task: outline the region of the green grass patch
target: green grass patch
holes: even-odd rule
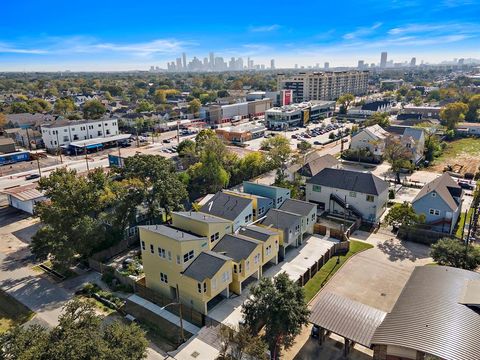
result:
[[[449,159],[453,159],[457,157],[463,153],[467,153],[470,155],[480,155],[480,140],[475,138],[462,138],[464,139],[455,140],[447,143],[447,147],[443,150],[443,153],[436,159],[441,162],[445,161]]]
[[[304,291],[306,300],[308,302],[315,296],[322,287],[350,257],[357,253],[374,247],[372,245],[364,242],[352,240],[350,243],[350,249],[346,255],[341,255],[339,264],[337,264],[337,256],[332,257],[307,283],[304,287]]]
[[[473,213],[473,209],[471,208],[470,208],[467,213],[463,212],[461,214],[460,218],[458,222],[456,231],[455,233],[456,237],[461,238],[462,236],[462,232],[466,222],[466,224],[470,224],[470,220]]]
[[[4,333],[14,326],[20,325],[26,322],[32,318],[36,314],[9,295],[5,291],[0,290],[0,333]]]

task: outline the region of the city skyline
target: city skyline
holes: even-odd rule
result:
[[[349,10],[340,12],[336,4],[318,4],[303,0],[294,4],[297,9],[308,7],[309,11],[303,12],[303,20],[292,25],[291,13],[288,7],[275,7],[265,3],[255,5],[255,14],[262,16],[252,16],[252,7],[239,5],[234,9],[218,2],[210,3],[208,7],[198,4],[189,4],[183,8],[179,17],[177,4],[144,1],[141,8],[122,1],[111,7],[107,2],[96,4],[93,16],[89,12],[89,1],[79,8],[68,3],[52,0],[47,12],[44,3],[3,4],[4,12],[9,14],[0,25],[0,71],[56,71],[60,70],[85,71],[148,70],[152,64],[166,69],[166,62],[174,61],[185,52],[203,63],[205,55],[210,63],[209,52],[214,52],[228,61],[232,57],[253,58],[256,64],[265,64],[266,68],[270,67],[270,60],[275,59],[276,68],[294,68],[296,64],[307,67],[329,62],[331,67],[344,66],[355,67],[360,59],[366,64],[379,63],[379,52],[386,51],[389,58],[399,62],[410,62],[413,56],[417,62],[435,63],[456,58],[479,58],[480,22],[478,16],[479,0],[442,1],[434,5],[426,1],[388,2],[367,1],[360,3],[349,1],[344,6]],[[146,10],[152,14],[163,14],[160,21],[147,21],[144,15]],[[231,21],[233,16],[244,21],[235,23]]]

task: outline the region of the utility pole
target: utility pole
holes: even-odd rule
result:
[[[179,132],[180,120],[177,120],[177,146],[179,143]]]
[[[36,158],[38,170],[39,171],[39,175],[40,177],[42,176],[40,164],[38,154],[37,154]]]
[[[58,130],[56,131],[57,145],[57,151],[58,153],[60,158],[60,162],[63,163],[62,154],[61,155],[61,150],[59,142]]]
[[[86,164],[87,170],[88,173],[89,171],[88,157],[87,154],[87,148],[84,142],[84,151]]]
[[[182,304],[180,301],[180,296],[178,284],[177,282],[176,286],[177,298],[177,302],[179,306],[179,316],[180,322],[181,338],[181,342],[184,343],[185,341],[184,330],[183,326],[182,309]]]

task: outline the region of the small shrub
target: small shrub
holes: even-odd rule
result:
[[[389,197],[387,198],[391,199],[395,199],[395,191],[392,189],[390,189],[389,192]]]

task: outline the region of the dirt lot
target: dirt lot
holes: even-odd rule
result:
[[[453,171],[457,171],[461,174],[470,173],[474,173],[478,171],[480,164],[480,139],[474,138],[466,138],[449,142],[442,155],[434,161],[434,165],[428,169],[432,171],[439,172],[441,173],[447,165],[454,167]]]

